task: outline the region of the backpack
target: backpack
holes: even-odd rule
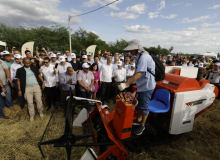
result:
[[[155,81],[160,81],[164,79],[165,77],[165,68],[162,63],[159,59],[160,58],[158,58],[154,56],[153,57],[150,55],[154,61],[155,63],[155,74],[153,74],[148,68],[147,71],[152,74],[155,78]],[[139,57],[137,62],[138,62],[140,58],[142,55],[142,53]]]

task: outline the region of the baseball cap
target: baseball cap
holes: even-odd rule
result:
[[[60,55],[62,53],[58,52],[57,51],[57,55]]]
[[[106,52],[105,50],[104,54],[108,54],[107,50]]]
[[[83,55],[82,58],[87,58],[87,55]]]
[[[64,56],[60,56],[59,59],[60,62],[65,62],[65,57]]]
[[[117,63],[118,66],[122,66],[122,62],[120,61],[118,62]]]
[[[124,51],[127,52],[125,51],[138,50],[140,45],[140,41],[136,39],[134,39],[130,41],[128,46],[122,51]]]
[[[204,62],[203,65],[208,65],[208,63],[206,62]]]
[[[88,52],[87,55],[91,56],[92,53],[90,52]]]
[[[76,55],[75,53],[71,53],[71,56]]]
[[[122,57],[119,58],[121,59],[125,60],[124,59],[123,55]]]
[[[56,58],[56,54],[52,53],[54,54],[51,54],[51,58]]]
[[[4,56],[9,55],[10,57],[10,53],[7,51],[3,51],[2,54]]]
[[[71,58],[71,59],[76,58],[76,55],[72,55]]]
[[[83,63],[82,68],[89,68],[90,67],[87,63]]]
[[[132,66],[130,67],[135,67],[135,63],[134,63],[130,65]]]
[[[218,63],[215,63],[213,64],[219,66],[220,64],[220,63],[216,62]]]
[[[203,63],[199,63],[199,67],[203,67]]]
[[[19,59],[23,57],[19,54],[15,54],[14,57],[15,58]]]

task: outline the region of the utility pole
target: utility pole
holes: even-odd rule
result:
[[[70,53],[72,53],[71,39],[71,35],[70,22],[71,16],[69,14],[69,41],[70,49]]]

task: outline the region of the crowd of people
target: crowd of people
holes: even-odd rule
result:
[[[71,90],[74,96],[79,96],[85,98],[97,99],[97,93],[101,99],[102,103],[110,103],[111,98],[114,97],[113,103],[115,103],[115,97],[119,92],[118,85],[128,81],[135,73],[136,68],[135,59],[136,57],[129,52],[126,53],[126,55],[117,53],[112,54],[106,50],[101,56],[101,52],[100,52],[92,58],[92,53],[88,53],[84,49],[77,55],[66,50],[64,54],[61,52],[55,52],[49,51],[49,49],[41,48],[42,53],[39,53],[39,47],[36,47],[36,52],[35,56],[28,50],[25,51],[25,57],[22,57],[20,51],[14,49],[13,54],[6,51],[1,52],[0,69],[0,86],[1,90],[0,103],[0,119],[8,119],[9,117],[5,116],[2,109],[6,106],[10,109],[14,110],[14,105],[13,100],[17,98],[22,110],[27,102],[28,111],[30,116],[30,121],[33,121],[35,116],[34,101],[36,104],[40,117],[43,117],[43,100],[46,99],[47,112],[58,101],[66,101],[66,98]],[[192,56],[182,57],[178,55],[156,55],[165,66],[175,66],[198,67],[198,73],[197,80],[199,81],[204,78],[208,79],[213,84],[219,88],[220,77],[219,68],[220,65],[218,59],[214,60],[207,57],[202,57],[196,58]],[[132,86],[136,84],[134,82],[125,90],[132,91]]]

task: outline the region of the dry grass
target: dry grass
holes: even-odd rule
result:
[[[150,160],[154,159],[161,160],[186,160],[190,159],[195,160],[220,160],[220,101],[216,100],[213,107],[201,115],[196,119],[193,132],[188,133],[180,139],[169,144],[165,144],[160,146],[153,147],[148,150],[143,150],[142,153],[137,154],[135,153],[130,153],[130,160]],[[36,113],[34,122],[29,122],[29,117],[27,113],[21,110],[19,106],[15,105],[15,112],[5,108],[4,113],[11,118],[8,120],[0,120],[0,150],[1,160],[37,160],[42,159],[40,152],[37,145],[49,120],[51,113],[45,112],[43,120],[40,118],[37,112]],[[48,140],[53,138],[57,138],[62,135],[64,128],[64,124],[63,111],[64,110],[60,109],[53,118],[47,134],[44,140]],[[47,151],[46,160],[61,160],[66,159],[66,154],[64,148],[54,148],[51,146],[46,146],[42,149]],[[79,160],[86,149],[83,147],[77,147],[72,150],[74,160]],[[81,130],[77,128],[76,132],[81,132]],[[110,108],[114,107],[111,103]]]

